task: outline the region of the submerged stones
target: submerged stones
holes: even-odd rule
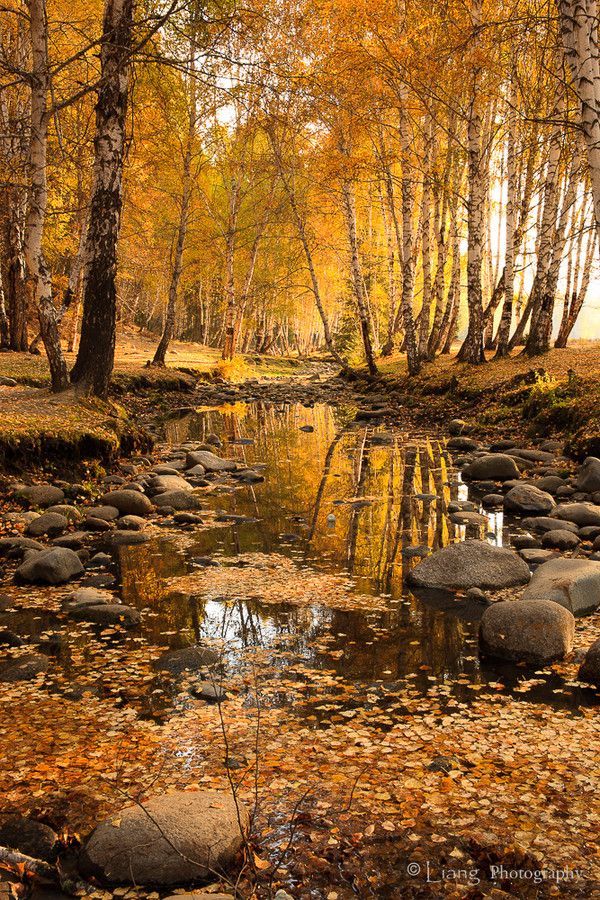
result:
[[[485,610],[480,623],[480,649],[484,654],[512,661],[522,661],[533,664],[545,664],[564,657],[572,650],[574,637],[575,623],[574,615],[565,608],[549,600],[524,600],[502,601],[493,604]]]
[[[249,828],[249,815],[243,803],[224,791],[205,790],[196,792],[176,792],[156,797],[136,806],[125,808],[100,823],[92,833],[84,847],[80,867],[84,875],[98,877],[111,884],[140,884],[171,885],[205,878],[215,872],[229,869],[234,863],[244,841],[244,833]]]
[[[12,683],[31,680],[44,673],[48,670],[49,662],[46,656],[36,653],[30,653],[22,656],[11,658],[0,663],[0,682]]]
[[[492,546],[484,541],[468,540],[461,543],[455,543],[435,552],[417,565],[409,575],[409,581],[413,586],[422,588],[456,590],[474,587],[496,589],[525,584],[529,581],[530,574],[528,566],[520,556],[510,549]]]
[[[156,668],[168,671],[174,675],[179,675],[187,671],[196,671],[205,667],[210,667],[218,663],[220,658],[218,653],[210,648],[199,645],[191,645],[193,646],[179,649],[166,651],[156,660],[154,664]]]

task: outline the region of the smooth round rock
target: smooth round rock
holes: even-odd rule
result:
[[[211,790],[193,792],[180,791],[155,797],[141,804],[120,810],[97,826],[86,843],[80,862],[81,871],[87,876],[95,876],[110,884],[173,885],[205,878],[215,872],[228,870],[234,863],[243,843],[243,832],[249,828],[249,815],[243,803],[235,800],[229,793]]]
[[[575,620],[573,615],[565,608],[548,600],[517,600],[494,603],[485,610],[480,623],[480,650],[485,654],[503,659],[541,665],[563,658],[572,650],[575,630]]]

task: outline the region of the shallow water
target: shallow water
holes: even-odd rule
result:
[[[121,573],[124,601],[140,606],[153,604],[155,616],[145,624],[155,642],[164,644],[166,629],[171,647],[208,637],[226,638],[231,660],[247,646],[275,647],[285,638],[292,665],[299,660],[316,669],[324,667],[355,683],[392,685],[398,679],[409,676],[417,687],[427,691],[433,681],[453,680],[452,690],[466,700],[473,695],[472,685],[502,682],[510,691],[532,672],[480,662],[477,651],[477,629],[483,607],[445,594],[414,596],[403,583],[407,572],[429,548],[436,549],[463,537],[484,537],[495,544],[510,543],[510,529],[500,512],[488,513],[489,528],[463,528],[449,522],[448,503],[469,496],[439,436],[355,421],[355,409],[322,405],[312,407],[255,403],[199,411],[166,423],[167,445],[204,440],[213,432],[223,439],[221,455],[241,461],[265,474],[263,483],[233,488],[226,482],[207,496],[207,505],[218,515],[246,516],[249,521],[227,522],[199,530],[189,529],[184,549],[170,537],[121,550]],[[340,610],[317,604],[302,606],[288,604],[284,593],[278,605],[242,597],[235,602],[213,599],[155,600],[165,579],[195,570],[194,558],[208,556],[226,566],[237,565],[236,556],[252,552],[283,555],[302,567],[340,574],[351,582],[353,591],[379,598],[377,611]],[[544,675],[523,696],[563,705],[586,703],[587,692],[563,687],[558,676]]]

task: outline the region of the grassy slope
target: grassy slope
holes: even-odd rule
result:
[[[56,397],[48,392],[49,376],[45,357],[19,353],[0,353],[0,376],[12,378],[18,382],[18,387],[0,387],[0,464],[9,468],[54,458],[68,461],[89,458],[107,459],[119,452],[147,446],[146,439],[127,418],[118,404],[79,399],[70,391]],[[218,350],[191,343],[174,342],[168,354],[166,368],[147,367],[146,363],[152,356],[157,340],[126,330],[118,339],[112,391],[118,395],[135,390],[191,390],[196,377],[220,375],[233,382],[253,377],[275,378],[298,373],[298,361],[249,355],[229,364],[222,364]],[[73,360],[72,355],[67,354],[69,365]]]
[[[384,383],[400,395],[410,405],[421,406],[425,403],[432,419],[443,421],[454,416],[465,417],[482,426],[497,425],[506,428],[518,421],[528,423],[532,432],[539,434],[561,434],[568,437],[571,451],[578,456],[589,453],[600,454],[600,343],[579,342],[563,350],[554,349],[541,357],[530,358],[520,354],[504,360],[490,360],[486,365],[472,366],[457,362],[454,357],[444,356],[425,366],[418,378],[408,379],[405,358],[398,355],[381,361],[380,370]]]

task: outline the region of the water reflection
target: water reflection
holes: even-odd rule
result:
[[[218,483],[206,499],[213,512],[254,519],[190,532],[184,550],[168,537],[154,543],[123,549],[121,560],[124,599],[140,606],[152,606],[153,615],[145,620],[152,641],[177,647],[206,636],[225,638],[232,662],[248,646],[274,647],[286,638],[290,667],[299,661],[357,682],[389,684],[408,675],[415,675],[415,684],[426,690],[429,680],[463,676],[468,683],[498,679],[497,667],[481,668],[477,653],[477,629],[482,607],[448,595],[413,596],[405,589],[404,576],[423,554],[465,537],[485,537],[498,545],[509,540],[502,512],[487,513],[488,526],[458,526],[451,523],[448,507],[452,501],[468,499],[468,488],[453,469],[442,438],[353,421],[355,410],[343,407],[287,405],[241,404],[201,411],[167,424],[168,446],[189,441],[203,441],[214,432],[224,441],[223,455],[242,461],[249,467],[264,466],[265,482],[224,491]],[[166,579],[194,570],[194,558],[209,556],[225,565],[237,565],[236,556],[254,552],[285,555],[299,565],[347,575],[357,592],[380,598],[378,609],[370,613],[328,608],[324,605],[294,606],[283,595],[277,605],[246,597],[222,602],[209,598],[172,596]]]

